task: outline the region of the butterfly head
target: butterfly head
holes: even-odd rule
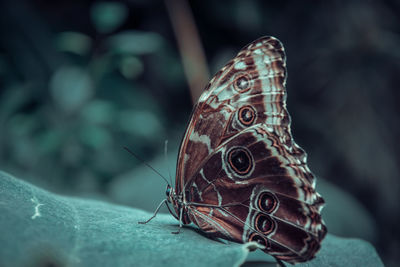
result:
[[[183,200],[184,198],[182,193],[177,194],[173,187],[167,184],[166,193],[168,203],[172,204],[173,208],[175,212],[174,212],[169,208],[168,204],[167,207],[172,215],[183,224],[189,224],[191,221],[188,215],[187,210],[186,202]]]

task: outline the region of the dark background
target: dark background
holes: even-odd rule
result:
[[[166,139],[170,140],[169,149],[175,154],[191,111],[192,103],[174,32],[166,6],[172,2],[139,0],[106,2],[94,1],[21,1],[0,1],[0,168],[37,185],[57,193],[95,198],[150,209],[142,202],[129,200],[129,190],[121,180],[132,180],[132,192],[142,190],[138,175],[130,175],[142,164],[124,151],[122,146],[128,146],[145,160],[151,162],[162,156]],[[399,262],[400,160],[398,143],[400,135],[399,113],[400,49],[400,5],[398,1],[260,1],[211,1],[197,0],[189,2],[211,74],[215,73],[246,44],[264,35],[272,35],[281,40],[286,48],[288,72],[288,109],[292,117],[292,127],[295,140],[308,152],[310,168],[320,179],[347,193],[368,214],[371,225],[369,241],[376,247],[386,265],[394,266]],[[343,205],[339,207],[348,218],[356,223],[358,218]],[[152,172],[147,175],[156,188],[164,183]],[[158,194],[144,194],[149,198],[159,200],[165,195],[160,189]],[[358,236],[344,229],[334,234],[351,237]],[[340,204],[342,194],[336,197]]]

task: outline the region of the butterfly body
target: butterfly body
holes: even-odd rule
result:
[[[290,129],[290,118],[286,108],[286,71],[285,54],[281,43],[273,37],[262,37],[243,48],[236,57],[218,72],[210,82],[196,104],[180,147],[175,188],[167,188],[167,199],[173,206],[176,213],[175,217],[183,224],[194,223],[203,231],[214,236],[243,243],[253,241],[260,243],[264,251],[279,259],[294,263],[308,260],[314,257],[327,231],[320,214],[324,201],[315,190],[315,178],[306,165],[306,154],[293,140]]]

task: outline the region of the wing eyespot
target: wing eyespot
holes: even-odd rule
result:
[[[256,113],[255,109],[251,106],[249,105],[247,105],[242,107],[238,110],[237,115],[238,119],[241,124],[246,127],[252,125],[255,120],[256,120]]]
[[[250,152],[247,148],[243,147],[233,147],[228,151],[227,156],[227,162],[230,169],[232,171],[240,177],[247,177],[254,168],[254,161],[252,156]]]
[[[238,73],[240,74],[236,75],[233,81],[233,87],[237,92],[242,93],[246,92],[251,89],[251,79],[249,75],[245,73]]]
[[[264,192],[260,194],[258,198],[257,205],[259,209],[267,213],[271,213],[275,211],[278,205],[278,201],[275,195],[270,192]]]
[[[256,233],[252,233],[249,238],[249,242],[256,242],[261,245],[265,247],[266,250],[268,250],[270,246],[268,241],[260,235]]]
[[[274,231],[275,227],[276,227],[275,224],[274,220],[268,216],[267,216],[263,214],[258,214],[255,219],[255,223],[254,224],[256,229],[266,235]]]

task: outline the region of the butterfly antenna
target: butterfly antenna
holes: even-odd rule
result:
[[[141,162],[151,169],[152,170],[157,174],[164,180],[165,180],[166,183],[171,186],[166,178],[159,172],[150,165],[137,155],[128,148],[126,147],[124,147],[124,149],[134,156],[136,158]]]
[[[165,156],[165,161],[168,169],[169,179],[172,186],[172,178],[168,160],[168,153],[167,155],[168,149],[168,140],[165,140],[164,152]]]

